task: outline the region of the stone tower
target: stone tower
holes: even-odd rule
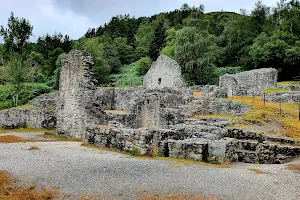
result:
[[[74,51],[63,57],[61,70],[60,77],[59,96],[57,114],[57,134],[69,137],[81,139],[85,138],[85,130],[88,123],[90,119],[89,114],[89,108],[92,104],[94,93],[96,89],[96,82],[93,78],[92,66],[94,64],[91,56],[88,52],[82,51]]]

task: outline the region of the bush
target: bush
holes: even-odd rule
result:
[[[217,76],[222,76],[226,74],[234,74],[239,73],[245,71],[243,68],[244,67],[240,67],[238,66],[236,67],[228,67],[216,68],[216,72]]]
[[[143,58],[142,58],[136,62],[137,72],[139,76],[142,76],[146,74],[151,67],[152,63],[152,61],[150,57],[145,57]]]
[[[139,148],[133,148],[133,149],[129,151],[129,154],[132,156],[140,156],[141,154],[141,152]]]
[[[23,105],[27,103],[32,99],[42,94],[48,93],[52,91],[53,89],[45,84],[39,83],[28,83],[21,86],[21,90],[18,97],[19,99],[18,106]],[[12,95],[15,90],[15,86],[13,85],[0,85],[0,110],[7,109],[13,107]]]
[[[163,48],[161,52],[161,54],[162,54],[173,59],[175,58],[175,54],[176,46],[168,46],[164,48]]]

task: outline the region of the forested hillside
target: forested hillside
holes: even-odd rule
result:
[[[252,11],[241,10],[241,14],[226,12],[205,13],[204,4],[197,7],[190,7],[186,4],[177,10],[147,17],[136,18],[129,15],[121,15],[113,17],[110,22],[95,28],[90,28],[83,37],[78,40],[73,41],[66,35],[56,34],[52,35],[46,34],[33,43],[29,39],[34,28],[27,19],[15,17],[13,12],[8,20],[8,24],[1,26],[0,35],[5,43],[0,46],[0,84],[8,86],[0,86],[0,109],[7,108],[25,103],[29,99],[39,94],[58,89],[60,62],[62,55],[74,49],[87,50],[93,55],[95,76],[101,86],[119,86],[138,85],[142,83],[142,77],[157,58],[160,53],[175,59],[181,65],[187,85],[200,84],[212,84],[217,83],[218,77],[226,73],[234,73],[245,70],[270,67],[279,69],[279,80],[290,80],[299,75],[300,53],[300,2],[296,0],[287,1],[281,0],[276,7],[272,8],[265,6],[259,0],[254,6]]]

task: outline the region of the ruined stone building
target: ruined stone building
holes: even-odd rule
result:
[[[181,74],[181,69],[177,62],[174,60],[168,58],[167,56],[161,55],[145,76],[144,81],[144,87],[147,89],[163,89],[165,88],[170,89],[177,90],[181,89],[184,85],[183,80]]]
[[[200,119],[196,116],[207,114],[242,114],[250,110],[251,106],[242,104],[221,98],[215,98],[211,96],[196,97],[191,94],[188,89],[183,86],[179,65],[173,60],[164,56],[159,57],[158,61],[154,64],[145,77],[144,86],[128,88],[104,88],[96,87],[92,70],[93,62],[89,53],[82,51],[74,51],[65,56],[62,61],[59,92],[47,94],[32,101],[33,108],[15,108],[0,112],[0,124],[5,128],[14,128],[26,125],[31,127],[56,128],[58,135],[82,139],[92,144],[115,148],[125,151],[137,149],[143,154],[149,154],[155,148],[159,149],[159,154],[169,157],[192,159],[198,161],[236,161],[256,163],[282,163],[300,154],[300,147],[287,147],[281,143],[296,144],[292,140],[267,136],[257,133],[235,128],[226,128],[232,120],[215,118],[205,119]],[[266,82],[271,85],[274,78],[273,73]],[[244,84],[250,88],[255,84],[248,82]],[[252,75],[255,80],[262,75]],[[240,84],[243,78],[236,78]]]
[[[277,86],[278,75],[278,71],[276,69],[270,68],[266,68],[264,69],[260,69],[243,72],[231,75],[227,74],[223,76],[220,77],[220,81],[219,84],[220,88],[225,88],[227,92],[228,96],[253,95],[258,96],[262,95],[264,91],[268,88],[272,88]]]

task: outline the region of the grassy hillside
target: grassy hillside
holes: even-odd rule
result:
[[[142,76],[138,76],[136,63],[133,63],[129,65],[124,65],[121,69],[120,73],[111,75],[110,77],[115,87],[126,87],[141,86],[143,83],[143,78]]]

